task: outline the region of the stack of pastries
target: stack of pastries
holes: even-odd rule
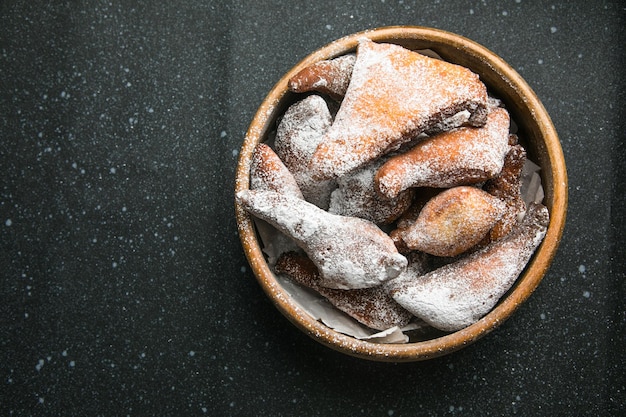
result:
[[[549,220],[548,210],[539,202],[525,203],[520,188],[526,152],[510,129],[510,115],[499,100],[492,98],[478,76],[468,69],[397,45],[361,39],[355,53],[321,61],[303,69],[289,80],[289,88],[297,99],[278,120],[273,138],[257,146],[251,160],[250,189],[237,193],[236,202],[256,218],[278,230],[280,243],[271,243],[281,253],[269,262],[275,272],[319,293],[337,308],[372,330],[384,330],[418,321],[440,331],[451,332],[471,325],[487,314],[513,285],[545,235]]]

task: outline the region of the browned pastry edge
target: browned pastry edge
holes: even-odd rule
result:
[[[486,192],[503,199],[519,196],[521,184],[520,182],[522,170],[526,159],[526,152],[522,146],[518,144],[511,147],[505,156],[503,168],[500,173],[495,177],[486,181],[483,188]]]
[[[326,94],[335,100],[340,101],[344,96],[348,87],[355,60],[355,54],[348,54],[332,59],[320,61],[306,67],[292,77],[288,83],[288,88],[292,91],[298,93],[302,93],[314,91],[321,93]]]
[[[261,143],[256,146],[252,156],[250,170],[250,188],[274,191],[295,196],[299,198],[303,198],[301,191],[294,177],[271,147],[264,143]]]
[[[526,205],[521,194],[521,173],[526,160],[526,151],[520,144],[514,144],[505,157],[503,168],[498,176],[489,180],[484,184],[483,189],[487,192],[499,198],[505,202],[507,208],[501,219],[494,226],[489,235],[489,240],[494,241],[502,238],[508,234],[518,222],[518,218],[526,211]],[[516,143],[517,139],[515,135],[510,135],[510,143]]]
[[[406,190],[393,199],[382,198],[375,189],[374,178],[377,170],[385,162],[383,158],[340,177],[337,181],[338,188],[331,193],[329,212],[341,215],[358,217],[369,220],[378,225],[385,225],[390,224],[403,214],[411,205],[413,200],[414,190]]]
[[[275,266],[276,272],[288,275],[296,282],[317,292],[325,298],[334,306],[366,326],[376,330],[385,330],[394,326],[403,327],[411,321],[412,315],[394,301],[382,286],[372,288],[351,290],[343,290],[327,288],[322,286],[318,269],[315,265],[307,256],[293,252],[287,252],[280,256]]]
[[[328,208],[331,193],[336,187],[335,181],[318,181],[312,178],[308,166],[311,157],[323,135],[330,125],[332,120],[326,101],[321,96],[313,94],[306,97],[289,106],[278,124],[274,144],[276,154],[283,160],[285,165],[292,173],[305,199],[323,209]]]
[[[485,124],[488,113],[486,88],[477,75],[466,68],[448,62],[426,57],[397,45],[371,42],[364,39],[358,46],[356,62],[352,74],[352,78],[340,109],[332,125],[325,135],[325,139],[318,147],[310,162],[310,167],[315,178],[322,179],[336,178],[396,149],[430,128],[463,110],[467,110],[471,115],[468,120],[469,125],[480,126]],[[420,81],[434,76],[437,82]]]
[[[481,128],[459,128],[426,138],[410,150],[392,157],[379,169],[375,177],[376,190],[382,195],[391,199],[399,192],[410,187],[424,186],[441,188],[480,183],[499,174],[502,168],[505,156],[509,149],[508,136],[510,118],[506,109],[496,108],[489,113],[487,124]]]
[[[412,203],[410,207],[397,219],[396,224],[397,228],[403,228],[414,222],[418,217],[425,204],[445,189],[425,187],[421,187],[417,188],[414,188],[414,195]]]
[[[516,226],[512,232],[505,237],[468,256],[427,273],[414,277],[406,273],[386,284],[393,298],[414,314],[436,328],[447,331],[456,331],[474,323],[491,310],[498,301],[511,287],[543,239],[549,223],[549,213],[546,207],[538,204],[531,204],[522,222]]]

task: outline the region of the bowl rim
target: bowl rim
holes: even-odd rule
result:
[[[269,92],[259,107],[247,131],[240,153],[236,172],[235,193],[249,188],[249,172],[251,156],[257,144],[263,140],[282,110],[280,104],[288,93],[288,80],[303,68],[315,62],[336,57],[354,50],[360,39],[367,38],[373,41],[403,44],[407,42],[420,43],[433,48],[445,48],[450,51],[458,51],[460,57],[482,64],[492,77],[498,77],[504,84],[505,93],[517,97],[522,100],[537,131],[544,139],[545,152],[550,170],[542,170],[543,181],[551,184],[550,199],[546,204],[550,211],[550,222],[544,239],[510,292],[505,295],[491,311],[477,322],[461,330],[433,339],[402,344],[382,344],[360,340],[333,330],[315,319],[294,303],[290,303],[290,296],[281,286],[267,264],[257,237],[251,216],[235,201],[235,212],[238,229],[244,252],[259,284],[281,313],[300,329],[317,341],[331,348],[349,355],[370,360],[393,362],[404,362],[430,359],[454,352],[476,341],[502,324],[532,293],[540,283],[555,255],[563,233],[567,208],[568,193],[566,166],[559,138],[548,113],[535,93],[522,77],[500,57],[483,46],[460,35],[438,29],[419,26],[387,26],[354,33],[334,41],[309,54],[284,75]]]

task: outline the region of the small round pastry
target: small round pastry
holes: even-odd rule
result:
[[[479,243],[488,233],[505,212],[506,206],[504,202],[477,188],[468,186],[460,186],[443,191],[428,202],[421,211],[416,221],[406,227],[394,230],[391,234],[393,239],[400,239],[409,249],[422,251],[436,256],[447,257],[457,256]]]

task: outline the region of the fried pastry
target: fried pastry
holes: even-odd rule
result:
[[[414,189],[414,195],[412,203],[408,208],[395,222],[396,229],[404,229],[408,227],[416,221],[424,205],[432,198],[442,191],[442,189],[428,188],[422,188],[418,189]],[[389,234],[400,253],[406,255],[414,251],[406,246],[398,230],[392,230]]]
[[[480,242],[489,232],[505,212],[506,206],[503,201],[477,188],[468,186],[458,186],[442,192],[432,199],[424,206],[415,222],[403,228],[397,229],[391,232],[392,240],[400,239],[406,247],[412,250],[418,250],[435,256],[448,257],[456,256],[468,250]]]
[[[328,95],[332,98],[339,101],[344,97],[349,84],[352,72],[356,58],[354,54],[348,54],[332,59],[320,61],[309,66],[300,71],[289,80],[288,86],[291,91],[298,93],[310,92],[314,91]]]
[[[414,197],[411,206],[397,219],[396,224],[397,228],[404,228],[416,221],[421,211],[428,201],[446,189],[431,188],[425,187],[423,188],[418,188],[414,189]]]
[[[311,159],[310,166],[315,177],[322,179],[336,178],[369,162],[393,150],[446,119],[464,110],[469,111],[471,115],[468,121],[473,126],[483,126],[486,120],[487,108],[487,90],[477,75],[466,68],[414,52],[397,45],[375,43],[369,40],[363,40],[358,44],[357,55],[348,89],[333,123]]]
[[[320,294],[334,306],[366,326],[378,330],[385,330],[394,326],[403,327],[411,321],[413,315],[397,304],[382,286],[351,290],[343,290],[328,288],[321,285],[319,272],[315,265],[306,255],[290,252],[282,255],[278,260],[275,267],[276,272],[289,275],[295,282],[312,289]]]
[[[270,147],[264,143],[260,143],[255,149],[251,158],[250,173],[250,189],[274,191],[302,199],[304,198],[293,176],[288,170],[280,159]],[[257,219],[255,223],[258,232],[265,244],[263,250],[266,255],[270,265],[275,264],[277,258],[281,253],[299,249],[294,241],[288,236],[281,233],[277,233],[272,226],[261,220]]]
[[[237,202],[251,214],[266,221],[296,241],[318,268],[322,277],[321,284],[327,287],[341,289],[352,289],[372,287],[397,276],[404,270],[407,264],[407,259],[397,251],[392,239],[372,223],[361,218],[339,216],[327,212],[303,200],[271,191],[245,190],[236,195]]]
[[[499,175],[489,180],[484,184],[483,189],[492,195],[501,199],[506,205],[506,210],[501,218],[492,229],[489,237],[491,241],[500,239],[510,232],[524,214],[526,210],[526,205],[521,193],[521,178],[522,170],[526,160],[526,152],[521,145],[516,144],[511,147],[505,158],[503,168]],[[515,140],[510,141],[515,143]]]
[[[376,191],[374,185],[374,175],[384,161],[380,159],[343,176],[337,180],[338,188],[331,193],[329,212],[345,216],[351,216],[363,218],[371,221],[376,224],[388,224],[394,221],[412,204],[413,190],[407,190],[393,199],[382,198]]]
[[[423,275],[433,270],[433,257],[423,252],[414,251],[406,255],[408,261],[407,268],[397,277],[382,284],[388,293],[399,284],[393,281],[397,280],[403,281],[408,277],[416,278]]]
[[[264,143],[261,143],[256,146],[252,156],[250,168],[250,189],[268,190],[290,195],[300,198],[304,198],[294,177],[271,147]]]
[[[328,107],[324,99],[317,95],[310,95],[289,107],[278,125],[274,145],[276,153],[293,175],[300,189],[306,200],[324,209],[328,208],[331,193],[337,185],[331,180],[317,180],[313,178],[309,169],[309,162],[317,146],[321,142],[324,132],[330,127],[332,120]]]
[[[513,144],[509,149],[505,157],[502,170],[499,175],[485,182],[483,189],[493,195],[502,199],[506,199],[520,196],[521,182],[521,175],[524,164],[526,160],[526,152],[522,146],[518,144]],[[509,135],[513,137],[514,135]]]
[[[384,285],[390,289],[391,296],[402,306],[435,328],[446,331],[456,331],[473,324],[490,311],[513,284],[544,237],[549,221],[548,210],[543,205],[531,204],[522,222],[518,225],[505,237],[457,261],[415,278],[405,273]]]
[[[447,188],[456,186],[473,184],[484,181],[498,175],[503,166],[505,156],[509,149],[508,141],[510,120],[508,112],[502,108],[493,108],[488,116],[487,123],[483,128],[464,127],[438,134],[421,142],[405,153],[390,158],[378,171],[375,178],[377,190],[382,196],[393,198],[400,192],[410,187],[434,187]]]

